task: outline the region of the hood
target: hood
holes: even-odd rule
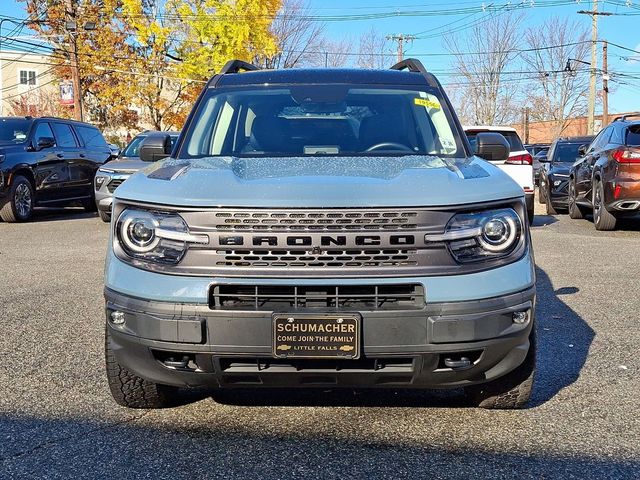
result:
[[[150,166],[152,163],[143,161],[138,157],[120,157],[115,160],[109,162],[105,164],[101,168],[102,170],[111,171],[109,170],[119,173],[133,173],[143,169]]]
[[[572,163],[564,162],[555,162],[550,165],[549,174],[552,175],[556,174],[565,175],[569,176],[571,165],[572,167]]]
[[[169,205],[196,207],[269,207],[332,208],[391,206],[439,206],[472,203],[520,197],[523,193],[522,188],[498,168],[476,157],[469,159],[445,159],[429,156],[406,156],[402,157],[325,157],[253,158],[217,157],[189,160],[165,159],[132,176],[119,187],[116,194],[117,198]]]

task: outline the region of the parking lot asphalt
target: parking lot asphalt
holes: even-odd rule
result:
[[[458,392],[250,392],[214,399],[205,390],[183,394],[183,406],[159,411],[128,410],[118,406],[110,398],[104,374],[102,272],[109,227],[93,215],[71,210],[38,212],[33,223],[0,225],[0,478],[355,478],[564,478],[640,478],[640,417],[638,408],[640,361],[640,223],[626,223],[616,232],[596,232],[590,220],[537,216],[532,231],[538,274],[537,326],[539,335],[538,373],[530,407],[520,411],[489,411],[463,407]]]

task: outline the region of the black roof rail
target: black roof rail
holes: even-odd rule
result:
[[[390,69],[395,70],[400,70],[409,69],[410,72],[415,72],[424,74],[428,72],[420,61],[416,59],[412,58],[408,58],[401,61],[397,63],[390,67]]]
[[[391,70],[395,70],[400,71],[407,69],[411,72],[416,73],[422,74],[428,85],[433,87],[440,88],[438,84],[433,75],[428,72],[420,60],[413,58],[407,58],[397,63],[390,67]]]
[[[234,73],[238,73],[241,71],[249,71],[260,70],[260,67],[254,65],[240,60],[230,60],[224,65],[219,73],[222,75],[227,74]]]
[[[627,114],[620,116],[616,117],[613,121],[627,121],[627,118],[632,117],[640,117],[640,112],[637,112],[633,113]]]

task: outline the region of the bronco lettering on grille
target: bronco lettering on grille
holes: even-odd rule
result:
[[[314,244],[314,237],[310,235],[268,236],[259,236],[223,235],[218,238],[220,246],[236,246],[248,244],[255,246],[310,246]],[[348,246],[348,240],[346,235],[340,235],[334,236],[326,235],[322,235],[315,239],[322,246]],[[372,245],[381,245],[383,238],[378,235],[354,235],[349,237],[355,245],[363,246]],[[396,234],[387,236],[389,245],[399,245],[410,246],[415,244],[415,235]]]

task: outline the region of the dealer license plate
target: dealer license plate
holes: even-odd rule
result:
[[[282,314],[273,314],[273,356],[281,358],[289,357],[306,358],[323,358],[356,359],[360,357],[360,315]]]

